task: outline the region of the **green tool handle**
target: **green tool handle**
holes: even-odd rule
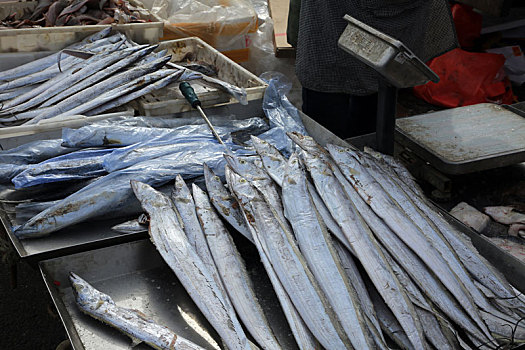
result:
[[[191,105],[193,108],[197,108],[197,106],[201,106],[201,103],[191,85],[187,82],[182,82],[179,84],[179,88],[181,92],[186,99]]]

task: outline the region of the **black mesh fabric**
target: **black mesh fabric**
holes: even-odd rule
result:
[[[456,47],[457,41],[448,2],[443,0],[302,0],[300,14],[296,62],[296,73],[303,87],[316,91],[334,93],[345,93],[355,95],[365,95],[377,92],[379,76],[376,72],[338,47],[337,42],[347,23],[342,17],[347,14],[401,41],[415,53],[424,62]]]

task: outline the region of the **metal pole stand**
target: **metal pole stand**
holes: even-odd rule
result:
[[[382,77],[379,82],[376,139],[377,149],[381,152],[393,155],[394,149],[395,113],[398,88],[406,88],[424,84],[429,81],[438,82],[440,78],[401,42],[357,20],[349,15],[345,15],[344,19],[349,23],[338,41],[339,47],[378,72]]]
[[[376,123],[376,146],[378,151],[392,156],[394,153],[394,137],[396,112],[397,94],[397,88],[393,86],[384,80],[380,79],[379,85]]]

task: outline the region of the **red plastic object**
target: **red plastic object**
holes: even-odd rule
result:
[[[488,102],[511,104],[515,99],[508,79],[502,69],[506,59],[502,54],[483,53],[472,53],[459,49],[455,49],[430,61],[428,65],[440,78],[440,83],[431,82],[414,88],[415,95],[430,103],[450,108]]]
[[[460,47],[465,48],[470,48],[474,46],[474,42],[480,35],[482,27],[482,16],[478,13],[474,12],[472,7],[460,4],[454,4],[451,8],[453,18]]]

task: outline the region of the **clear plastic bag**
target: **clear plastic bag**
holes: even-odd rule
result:
[[[61,139],[51,139],[49,140],[41,140],[30,142],[8,150],[0,151],[0,163],[15,164],[32,164],[41,162],[47,159],[72,152],[77,149],[64,147],[63,148]]]
[[[141,162],[171,154],[183,154],[197,150],[206,150],[207,146],[212,150],[218,143],[212,135],[185,136],[173,135],[169,134],[152,140],[147,142],[141,143],[118,149],[104,160],[104,166],[107,171],[111,172],[128,167]],[[217,130],[219,134],[228,147],[234,148],[237,146],[232,143],[228,133],[224,134],[221,130]],[[222,153],[226,151],[221,144]]]
[[[2,164],[0,168],[0,183],[5,183],[10,182],[11,179],[17,175],[25,170],[28,166],[29,165],[21,164]]]
[[[140,204],[135,197],[130,185],[130,180],[136,180],[156,187],[161,186],[172,180],[179,174],[185,178],[195,177],[203,174],[203,163],[205,162],[219,175],[224,173],[224,147],[218,143],[207,143],[203,142],[200,147],[192,147],[181,149],[177,152],[161,157],[141,162],[127,168],[116,171],[100,178],[56,204],[40,213],[21,226],[14,228],[14,233],[20,238],[31,238],[40,237],[77,223],[82,222],[102,214],[113,215],[123,212],[128,213],[141,213]],[[235,151],[236,155],[245,155],[251,152],[242,148]]]
[[[128,146],[138,143],[150,141],[155,138],[163,136],[170,135],[169,138],[180,139],[197,136],[212,136],[211,132],[208,127],[201,118],[173,118],[145,117],[120,117],[115,121],[111,121],[94,124],[77,129],[63,129],[62,135],[65,146],[72,147],[89,147]],[[228,133],[244,130],[248,130],[253,133],[259,133],[268,129],[268,125],[260,118],[252,118],[241,120],[235,120],[219,117],[211,118],[212,122],[226,137]]]
[[[107,173],[103,166],[103,158],[112,152],[112,149],[104,149],[100,150],[81,150],[61,156],[50,159],[38,164],[31,165],[12,179],[15,188],[24,188],[46,183],[85,179],[92,178],[103,175]]]
[[[146,2],[146,6],[150,3],[151,12],[165,21],[165,39],[172,39],[195,36],[201,38],[220,51],[248,50],[251,44],[250,35],[257,30],[257,15],[250,1],[246,0],[156,0]]]
[[[280,73],[274,72],[268,72],[261,75],[261,79],[265,80],[268,84],[263,100],[263,110],[269,121],[271,129],[267,132],[260,135],[259,137],[268,141],[273,144],[272,139],[278,144],[274,145],[281,150],[287,157],[295,150],[295,144],[286,136],[286,132],[297,132],[304,135],[308,135],[301,118],[297,109],[288,99],[285,94],[291,90],[291,84],[287,78]]]

